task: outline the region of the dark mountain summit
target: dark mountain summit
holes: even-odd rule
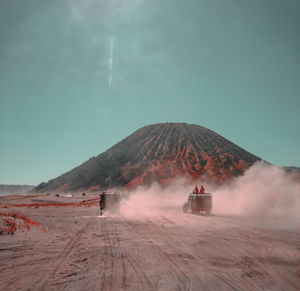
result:
[[[42,183],[35,188],[36,191],[49,191],[54,190],[65,191],[106,189],[111,187],[132,187],[143,184],[149,184],[155,181],[161,184],[167,184],[175,177],[182,176],[192,179],[211,179],[220,182],[241,174],[259,158],[236,145],[214,132],[202,126],[179,123],[162,123],[143,127],[127,137],[98,156],[90,159],[81,165],[62,175],[46,183]]]

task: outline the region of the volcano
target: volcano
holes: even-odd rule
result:
[[[204,181],[208,179],[218,183],[221,183],[236,176],[240,175],[255,162],[260,159],[211,130],[198,125],[181,123],[161,123],[159,124],[149,125],[139,129],[103,153],[88,160],[79,166],[62,175],[47,182],[39,184],[34,190],[39,192],[52,191],[77,191],[88,190],[92,191],[120,187],[135,187],[139,185],[149,185],[154,182],[164,185],[171,183],[175,177],[184,177],[191,180]]]

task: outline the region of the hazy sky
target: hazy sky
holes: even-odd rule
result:
[[[37,184],[55,177],[104,151],[137,129],[145,125],[162,122],[182,122],[198,124],[210,128],[243,148],[276,165],[300,166],[300,0],[87,0],[0,0],[0,183],[20,183]]]

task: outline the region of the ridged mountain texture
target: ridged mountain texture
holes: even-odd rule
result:
[[[46,183],[42,183],[34,189],[40,192],[57,190],[61,191],[102,190],[117,187],[134,187],[140,185],[148,185],[155,181],[163,185],[170,183],[175,177],[182,176],[192,180],[211,179],[219,183],[241,174],[256,161],[261,159],[248,152],[214,132],[202,126],[179,123],[162,123],[143,127],[113,146],[103,153],[90,159],[81,165],[62,175]]]

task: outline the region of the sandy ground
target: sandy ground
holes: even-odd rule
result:
[[[298,223],[273,219],[231,217],[227,216],[183,214],[180,208],[163,209],[154,216],[134,217],[125,217],[107,213],[101,217],[97,205],[90,207],[50,207],[5,209],[5,211],[17,211],[42,224],[46,232],[34,227],[24,232],[19,230],[13,235],[0,236],[0,290],[145,290],[300,290],[299,258],[300,240],[300,228]],[[21,203],[51,201],[60,201],[67,198],[58,197],[32,198]],[[85,198],[69,198],[73,201]]]

